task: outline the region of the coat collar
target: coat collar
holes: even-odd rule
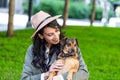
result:
[[[52,56],[51,60],[48,65],[49,67],[57,58],[57,54],[55,52]]]

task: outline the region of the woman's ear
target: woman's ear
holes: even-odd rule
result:
[[[39,38],[42,39],[43,39],[43,35],[42,35],[38,33]]]

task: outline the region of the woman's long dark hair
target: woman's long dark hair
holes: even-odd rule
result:
[[[44,39],[40,39],[38,35],[38,33],[42,35],[43,35],[44,29],[46,27],[48,27],[57,28],[55,27],[59,28],[60,32],[60,39],[64,38],[64,36],[62,32],[61,31],[61,27],[57,22],[55,19],[54,21],[53,21],[48,24],[43,28],[39,31],[38,32],[33,39],[33,53],[34,57],[33,58],[32,65],[37,68],[40,68],[43,72],[47,71],[49,67],[45,64],[45,59],[46,61],[45,57],[45,53],[46,49],[45,46],[47,43]],[[60,43],[56,45],[54,45],[50,48],[49,59],[51,59],[51,58],[54,52],[55,53],[58,55],[60,52]]]

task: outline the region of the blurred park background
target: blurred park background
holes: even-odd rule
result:
[[[90,75],[89,80],[120,80],[120,57],[120,35],[119,37],[120,31],[120,0],[0,0],[0,80],[19,80],[21,76],[24,59],[28,46],[31,45],[32,41],[31,36],[34,31],[31,24],[31,19],[32,15],[41,10],[45,11],[49,13],[53,16],[60,14],[64,15],[59,19],[58,20],[59,24],[63,27],[62,29],[66,36],[69,37],[77,38],[79,42],[79,46],[81,50],[83,56],[86,63],[87,64]]]

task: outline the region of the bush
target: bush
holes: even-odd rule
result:
[[[64,5],[64,1],[56,1],[58,0],[54,1],[50,0],[44,0],[46,1],[42,0],[39,4],[39,5],[33,7],[33,14],[34,14],[39,11],[42,10],[46,12],[47,12],[53,16],[55,15],[62,14]]]
[[[88,6],[83,5],[85,4],[79,3],[72,3],[70,4],[69,13],[69,18],[74,18],[78,19],[89,18],[90,12],[91,12]]]
[[[33,14],[34,14],[39,11],[42,10],[49,13],[53,16],[60,14],[62,15],[63,13],[64,4],[64,0],[53,0],[55,1],[51,0],[41,0],[39,4],[37,5],[33,5]],[[92,5],[86,5],[83,3],[78,2],[74,1],[76,2],[70,2],[69,5],[69,12],[68,16],[69,18],[82,19],[90,19],[91,15],[92,7]],[[102,12],[103,12],[102,8],[98,7],[96,7],[95,21],[96,20],[101,20],[102,18]],[[24,3],[24,12],[27,13],[28,11],[28,3]],[[113,13],[111,10],[109,13],[109,17],[111,17]]]
[[[22,12],[27,13],[28,13],[28,0],[25,0],[23,3],[23,7],[24,11]]]
[[[101,20],[102,19],[102,15],[103,11],[102,8],[98,7],[97,6],[95,13],[95,20]]]
[[[109,18],[114,16],[114,11],[112,10],[111,9],[108,13],[108,19],[111,19]]]
[[[103,13],[103,9],[99,7],[95,9],[97,10],[96,11],[95,20],[101,20],[102,18]],[[114,14],[113,10],[110,10],[108,13],[108,19],[113,16],[113,12]]]

